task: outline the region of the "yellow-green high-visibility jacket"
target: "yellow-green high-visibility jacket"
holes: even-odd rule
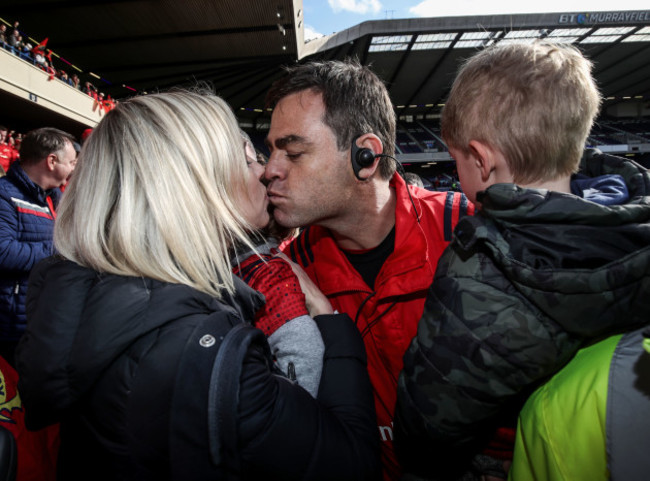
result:
[[[509,481],[587,481],[616,480],[633,481],[650,479],[650,354],[644,350],[643,328],[623,335],[615,335],[580,350],[569,363],[531,396],[520,413],[513,462],[509,475]],[[646,338],[650,330],[646,327]]]

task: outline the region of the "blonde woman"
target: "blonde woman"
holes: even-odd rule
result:
[[[250,325],[264,298],[231,274],[230,257],[234,245],[254,246],[248,236],[268,221],[266,189],[259,181],[264,171],[257,163],[248,163],[236,120],[226,103],[214,95],[174,92],[138,97],[122,102],[101,121],[84,145],[76,172],[60,205],[55,231],[55,245],[61,256],[44,261],[34,271],[28,293],[28,329],[18,349],[19,390],[27,411],[27,425],[33,428],[61,422],[61,448],[58,467],[60,479],[185,479],[371,479],[376,475],[379,462],[371,389],[366,371],[363,345],[350,318],[331,315],[315,317],[325,344],[323,371],[317,400],[274,368],[265,335]]]

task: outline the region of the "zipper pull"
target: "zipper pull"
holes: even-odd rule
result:
[[[295,366],[293,362],[289,362],[288,365],[288,370],[287,375],[290,380],[294,382],[296,381],[296,379]]]

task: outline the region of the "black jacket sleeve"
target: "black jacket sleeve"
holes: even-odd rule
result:
[[[373,396],[367,371],[364,345],[355,326],[345,314],[315,317],[325,344],[324,365],[318,397],[314,399],[301,387],[280,375],[276,375],[264,360],[264,352],[258,347],[251,348],[243,366],[240,389],[238,436],[241,450],[241,468],[245,479],[310,480],[359,480],[380,479],[379,441],[376,426]]]

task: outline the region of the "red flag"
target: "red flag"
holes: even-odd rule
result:
[[[44,49],[48,42],[49,38],[45,38],[42,42],[32,49],[32,54],[35,55],[39,53],[43,55],[45,55]]]

